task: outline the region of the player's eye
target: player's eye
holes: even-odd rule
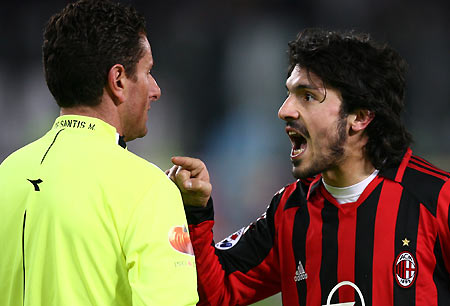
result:
[[[315,98],[311,93],[305,92],[303,96],[303,99],[308,102],[310,102],[314,100],[315,100]]]

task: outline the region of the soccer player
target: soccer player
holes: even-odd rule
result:
[[[449,228],[450,174],[413,154],[410,148],[411,137],[401,120],[405,90],[405,61],[389,45],[377,43],[365,34],[307,29],[289,44],[290,67],[286,85],[289,94],[277,113],[286,124],[286,132],[292,143],[291,155],[293,174],[297,181],[283,188],[274,195],[265,213],[253,223],[214,245],[212,230],[214,219],[208,170],[201,160],[185,157],[172,157],[174,165],[167,173],[177,184],[182,192],[197,264],[200,305],[247,305],[281,291],[284,305],[318,306],[330,304],[388,306],[450,306],[450,232]]]
[[[67,5],[61,12],[51,17],[44,31],[43,58],[46,81],[50,90],[61,109],[61,114],[43,137],[10,155],[0,166],[0,306],[121,305],[195,305],[198,300],[195,263],[180,192],[176,186],[160,169],[125,149],[125,142],[145,135],[147,116],[151,103],[159,99],[161,92],[151,72],[153,64],[152,52],[146,34],[145,20],[134,8],[110,1],[84,0]]]

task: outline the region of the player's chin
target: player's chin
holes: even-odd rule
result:
[[[295,179],[305,179],[313,177],[319,173],[320,173],[319,169],[314,169],[314,167],[307,167],[305,164],[301,165],[300,161],[297,160],[292,162],[293,164],[292,173]]]
[[[303,179],[303,172],[300,167],[300,161],[292,161],[293,166],[292,167],[292,174],[294,178],[299,179]]]

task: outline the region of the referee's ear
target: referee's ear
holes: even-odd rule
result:
[[[126,97],[125,92],[125,88],[126,76],[124,67],[120,64],[116,64],[112,66],[108,73],[108,77],[106,87],[106,89],[116,106],[120,105],[125,101]]]

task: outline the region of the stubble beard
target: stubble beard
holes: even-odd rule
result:
[[[302,160],[297,160],[293,161],[293,168],[292,172],[294,177],[297,179],[304,179],[313,177],[319,174],[336,166],[344,155],[344,145],[348,137],[346,129],[346,122],[345,118],[340,118],[337,124],[337,134],[333,141],[325,148],[324,148],[322,152],[327,152],[322,154],[314,160],[312,162],[310,166],[302,169],[301,166]]]

